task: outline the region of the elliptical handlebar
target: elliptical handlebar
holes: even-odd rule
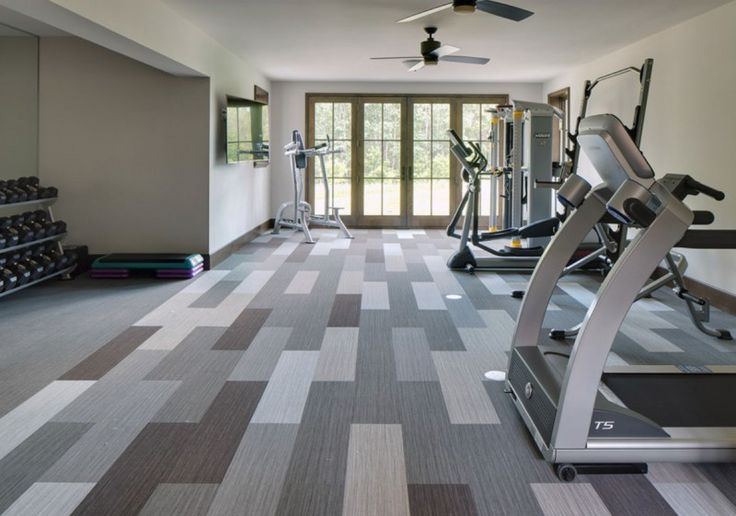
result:
[[[327,141],[315,146],[311,148],[305,148],[302,141],[297,141],[296,139],[286,144],[283,149],[286,156],[301,155],[308,157],[342,153],[346,151],[341,148],[335,148],[332,141],[329,136],[325,137]]]
[[[454,130],[450,129],[447,133],[451,144],[450,149],[452,153],[460,162],[467,173],[476,176],[486,170],[488,163],[487,157],[483,154],[478,144],[474,142],[464,142]]]
[[[723,201],[725,198],[725,193],[708,186],[688,176],[686,180],[686,184],[688,188],[693,190],[696,194],[701,193],[710,197],[718,201]]]

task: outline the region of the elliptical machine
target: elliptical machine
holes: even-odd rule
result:
[[[283,203],[278,209],[275,220],[273,234],[279,234],[281,227],[286,227],[305,233],[305,243],[312,244],[316,242],[310,233],[310,225],[339,229],[345,237],[350,239],[354,238],[341,219],[340,214],[341,207],[330,206],[333,202],[325,161],[325,156],[344,152],[339,149],[335,149],[328,137],[328,142],[311,148],[305,148],[303,136],[299,130],[293,130],[292,135],[292,141],[284,147],[285,155],[290,157],[294,194],[293,201]],[[313,214],[312,206],[304,200],[305,177],[309,158],[319,158],[321,177],[324,193],[324,210],[322,215]]]
[[[467,191],[454,213],[445,233],[450,237],[460,240],[459,250],[448,259],[449,269],[470,271],[485,270],[531,272],[539,261],[549,240],[557,231],[566,218],[565,206],[560,214],[553,204],[552,191],[562,185],[567,177],[576,172],[576,155],[565,148],[565,154],[574,160],[571,164],[559,164],[552,161],[552,134],[555,130],[555,118],[562,121],[561,132],[567,132],[562,112],[546,104],[520,101],[514,101],[513,106],[502,106],[491,112],[493,130],[491,135],[492,149],[491,164],[476,145],[464,142],[453,130],[449,132],[452,153],[462,166],[463,179],[468,185]],[[572,260],[570,271],[580,268],[606,270],[608,265],[605,256],[615,247],[601,227],[596,227],[597,241],[594,245],[583,244]],[[479,209],[482,177],[491,177],[491,231],[484,232],[479,229]],[[513,145],[510,155],[510,167],[501,167],[499,134],[502,130],[512,136]],[[495,216],[499,197],[504,199],[504,217],[500,218]],[[510,245],[491,246],[488,242],[499,242],[505,239],[510,240]],[[489,256],[476,256],[472,247],[485,251]],[[529,247],[522,246],[522,240],[529,242]],[[465,219],[459,232],[460,218]],[[499,182],[504,193],[499,195]]]

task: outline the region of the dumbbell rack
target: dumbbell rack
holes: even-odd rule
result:
[[[26,289],[30,287],[44,282],[53,278],[62,277],[69,280],[72,271],[76,268],[77,264],[71,266],[20,286],[18,286],[9,291],[0,293],[0,299]],[[55,197],[53,198],[40,199],[15,203],[0,204],[0,210],[21,208],[29,206],[43,206],[48,213],[50,222],[56,222],[51,207],[59,198]],[[67,236],[67,232],[62,233],[7,248],[0,249],[0,256],[26,248],[45,243],[54,241],[58,242],[58,251],[63,254],[63,247],[60,241]]]

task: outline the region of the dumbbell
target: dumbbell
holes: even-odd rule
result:
[[[56,261],[49,256],[45,254],[38,254],[33,256],[34,260],[44,267],[43,276],[47,276],[53,273],[56,269]]]
[[[32,213],[36,222],[41,222],[41,223],[49,221],[50,219],[49,215],[47,211],[42,209],[40,209],[33,212]]]
[[[8,181],[0,181],[0,188],[4,188],[5,191],[11,193],[11,202],[24,202],[28,200],[28,192],[25,190],[18,187],[15,180],[10,180]]]
[[[8,188],[15,188],[26,193],[26,200],[34,200],[38,199],[39,195],[38,188],[34,186],[27,181],[30,178],[21,178],[17,180],[11,180],[7,181]]]
[[[8,200],[7,196],[4,191],[0,190],[0,205],[5,204],[7,204]]]
[[[3,282],[3,292],[6,292],[16,287],[18,282],[18,276],[11,270],[3,267],[0,271],[0,277]]]
[[[30,281],[35,281],[39,279],[44,275],[45,267],[39,262],[32,258],[25,258],[27,259],[22,259],[17,262],[16,261],[16,265],[24,267],[30,272]]]
[[[19,239],[19,244],[26,244],[32,242],[37,239],[35,230],[25,225],[17,225],[12,228],[18,233]]]
[[[19,245],[20,241],[19,235],[18,231],[13,228],[7,227],[9,228],[0,228],[0,234],[6,242],[5,248],[10,248]]]
[[[22,177],[17,180],[18,184],[21,185],[26,185],[31,186],[37,188],[39,187],[40,181],[38,177],[33,176],[30,176],[26,177]]]
[[[19,263],[10,263],[5,267],[17,276],[17,286],[19,287],[25,285],[31,281],[31,271],[26,268],[26,267]]]
[[[67,224],[63,221],[56,221],[54,222],[46,222],[46,228],[47,236],[56,235],[66,233],[67,229]]]
[[[9,189],[5,187],[5,182],[0,180],[0,191],[5,197],[6,203],[11,204],[20,202],[20,197],[18,192],[14,190]]]
[[[54,198],[58,197],[58,189],[54,187],[38,187],[38,194],[40,199],[45,199]]]
[[[21,243],[26,243],[34,240],[38,240],[44,238],[46,234],[45,226],[27,218],[27,214],[19,214],[11,217],[11,226],[19,232],[21,236]],[[27,235],[30,231],[30,236]]]

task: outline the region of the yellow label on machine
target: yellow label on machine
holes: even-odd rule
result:
[[[513,238],[511,241],[510,246],[508,247],[514,248],[518,248],[516,249],[522,248],[522,243],[520,239],[518,238]]]

